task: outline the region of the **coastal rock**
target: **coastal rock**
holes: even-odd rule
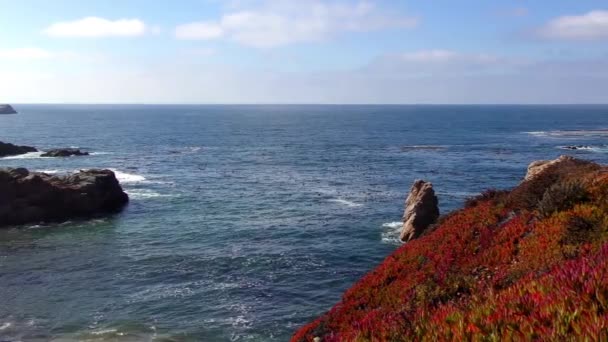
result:
[[[413,185],[407,198],[405,204],[405,209],[403,219],[403,227],[400,236],[401,241],[407,242],[420,236],[431,224],[435,223],[439,216],[438,200],[435,194],[432,184],[423,180],[416,180]]]
[[[127,204],[129,199],[111,170],[81,170],[80,172],[64,176],[54,176],[37,172],[31,172],[23,168],[0,169],[0,226],[17,225],[31,223],[59,222],[74,218],[88,218],[104,213],[118,212]]]
[[[563,149],[574,150],[584,150],[592,148],[590,147],[592,146],[582,145],[570,145],[568,146],[564,146]]]
[[[563,155],[558,158],[554,160],[543,160],[535,161],[530,164],[527,169],[527,173],[523,181],[528,181],[536,177],[551,167],[562,163],[575,160],[576,159],[570,156]]]
[[[10,156],[23,154],[31,152],[37,152],[37,149],[33,147],[27,146],[20,146],[9,143],[0,142],[0,157]]]
[[[11,105],[5,104],[0,104],[0,114],[15,114],[17,113]]]
[[[64,148],[62,149],[54,149],[46,152],[41,155],[41,157],[59,157],[80,156],[86,156],[90,154],[86,151],[82,151],[78,149],[70,148]]]

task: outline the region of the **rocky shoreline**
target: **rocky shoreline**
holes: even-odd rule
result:
[[[59,222],[77,218],[90,218],[98,215],[120,211],[129,202],[129,197],[123,190],[113,171],[99,169],[83,170],[79,172],[63,176],[55,176],[40,172],[31,172],[24,168],[6,168],[0,170],[0,227],[44,223]],[[8,143],[0,142],[0,157],[16,156],[34,152],[42,152],[31,146],[21,146]],[[57,157],[88,156],[88,152],[72,148],[50,150],[42,153],[41,157]]]
[[[128,203],[129,198],[120,185],[114,173],[110,170],[102,170],[98,169],[86,170],[64,176],[54,176],[39,172],[31,172],[23,168],[0,169],[0,227],[30,224],[60,222],[76,218],[90,218],[102,214],[118,212]]]

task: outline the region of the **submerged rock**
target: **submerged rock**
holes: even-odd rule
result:
[[[416,180],[413,185],[407,198],[405,204],[405,209],[403,219],[403,227],[400,235],[400,239],[405,242],[409,241],[418,237],[432,224],[436,222],[440,214],[438,204],[438,200],[435,194],[432,184],[423,180]]]
[[[38,172],[31,172],[23,168],[0,169],[0,226],[16,225],[32,223],[59,222],[74,218],[89,218],[100,214],[120,211],[129,201],[128,195],[124,192],[113,172],[109,170],[85,170],[65,176],[53,176]]]
[[[0,114],[15,114],[17,113],[11,105],[5,104],[0,104]]]
[[[78,149],[70,148],[64,148],[62,149],[54,149],[46,152],[41,155],[41,157],[59,157],[80,156],[86,156],[90,154],[86,151],[82,151]]]
[[[0,142],[0,157],[10,156],[23,154],[31,152],[37,152],[37,149],[33,147],[27,146],[20,146],[9,143]]]

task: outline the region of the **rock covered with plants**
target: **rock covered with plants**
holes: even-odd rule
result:
[[[404,341],[471,340],[475,341],[528,340],[608,340],[608,167],[568,157],[562,157],[556,161],[532,164],[533,175],[510,191],[489,190],[467,201],[464,208],[440,218],[437,229],[402,246],[345,293],[341,301],[328,312],[297,331],[291,341]]]

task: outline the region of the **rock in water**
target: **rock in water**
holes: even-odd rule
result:
[[[5,104],[0,104],[0,114],[15,114],[17,113],[11,105]]]
[[[84,152],[78,149],[70,148],[65,148],[63,149],[54,149],[46,152],[41,155],[41,157],[60,157],[79,156],[86,156],[90,154],[88,152]]]
[[[418,237],[432,224],[436,222],[440,214],[438,205],[438,201],[431,183],[420,180],[416,180],[413,185],[407,198],[405,204],[405,209],[403,219],[403,227],[401,232],[400,239],[405,242],[409,241]]]
[[[27,146],[20,146],[9,143],[6,143],[0,142],[0,157],[10,156],[23,154],[31,152],[37,152],[37,149],[33,147]]]
[[[9,169],[0,169],[0,226],[18,225],[32,223],[59,222],[74,218],[89,218],[100,214],[120,211],[129,201],[128,195],[124,192],[113,172],[109,170],[85,170],[66,176],[52,176],[44,173],[30,172],[25,168]]]

